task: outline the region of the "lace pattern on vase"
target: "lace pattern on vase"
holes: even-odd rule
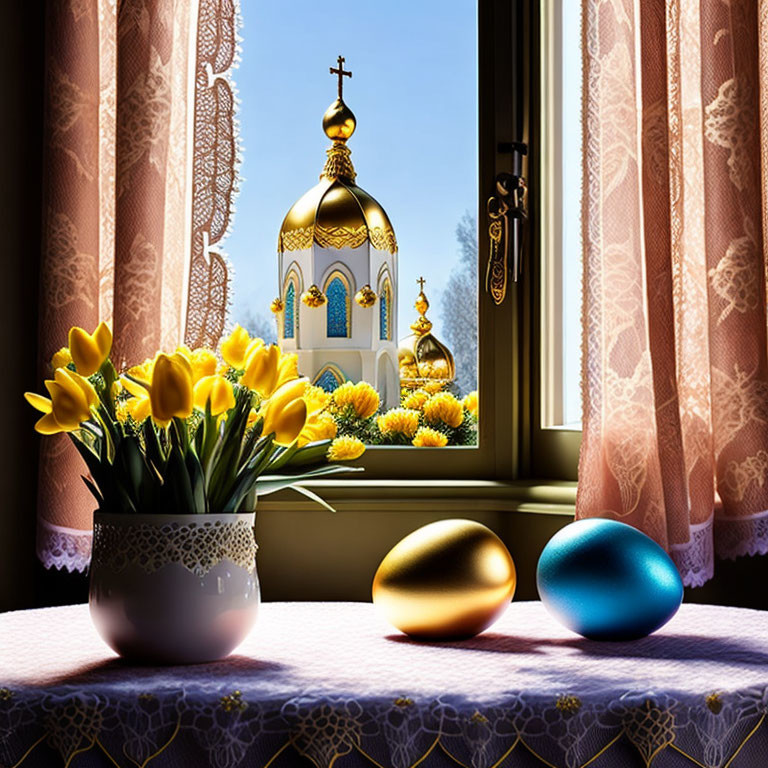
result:
[[[255,566],[255,554],[257,547],[251,522],[243,518],[229,523],[218,520],[206,520],[189,524],[171,522],[161,525],[142,524],[130,525],[114,525],[97,519],[94,524],[93,566],[100,566],[119,571],[130,565],[136,566],[150,573],[169,563],[178,563],[197,576],[202,577],[221,561],[226,559],[252,573]]]
[[[92,532],[54,525],[43,518],[39,516],[37,522],[36,553],[38,558],[46,569],[55,568],[59,570],[65,569],[69,572],[84,572],[88,567],[90,560],[92,537]]]

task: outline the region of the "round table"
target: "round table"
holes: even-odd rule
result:
[[[153,766],[278,767],[295,765],[412,767],[417,766],[539,766],[613,768],[621,766],[768,766],[768,613],[707,605],[683,605],[674,619],[654,636],[634,642],[602,643],[585,640],[557,624],[538,602],[513,603],[501,620],[485,633],[469,641],[419,644],[384,624],[369,603],[264,603],[255,630],[229,660],[185,667],[137,667],[119,660],[98,638],[84,605],[0,614],[0,762],[1,766]]]

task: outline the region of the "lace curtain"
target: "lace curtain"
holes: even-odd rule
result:
[[[224,328],[228,299],[227,261],[215,248],[229,225],[236,170],[233,90],[227,75],[235,60],[237,19],[235,0],[64,0],[46,5],[46,95],[44,241],[42,258],[39,340],[41,374],[50,375],[49,359],[66,341],[67,328],[75,324],[92,331],[101,320],[112,322],[114,333],[113,359],[118,365],[138,363],[161,348],[173,349],[180,343],[215,345]],[[82,571],[89,562],[93,502],[79,477],[85,467],[64,435],[42,441],[38,504],[38,556],[46,566]]]
[[[768,364],[766,340],[765,178],[768,137],[760,128],[768,116],[768,4],[754,0],[583,0],[584,110],[584,417],[577,516],[614,516],[643,530],[671,552],[687,585],[699,586],[712,576],[714,558],[768,552]]]

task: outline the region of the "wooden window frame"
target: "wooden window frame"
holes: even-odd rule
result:
[[[538,181],[546,144],[537,139],[542,126],[540,85],[542,74],[540,42],[545,5],[555,0],[478,0],[478,112],[479,120],[478,271],[479,351],[478,374],[480,406],[479,442],[476,447],[422,448],[379,446],[369,448],[359,463],[366,471],[344,480],[322,481],[312,484],[333,503],[367,505],[418,500],[418,509],[439,508],[445,499],[473,498],[483,504],[572,513],[575,496],[575,476],[580,434],[541,429],[541,362],[539,353],[545,304],[542,298],[541,242],[542,186]],[[512,141],[524,141],[529,148],[523,172],[528,181],[529,220],[525,237],[524,268],[520,281],[511,284],[505,302],[496,307],[484,287],[485,265],[490,246],[487,227],[486,201],[494,189],[496,173],[511,170],[512,157],[504,148]],[[281,494],[264,504],[269,508],[289,497]]]

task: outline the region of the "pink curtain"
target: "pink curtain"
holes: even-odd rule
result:
[[[699,586],[713,575],[714,558],[768,552],[768,358],[766,342],[765,165],[768,155],[768,134],[759,129],[768,117],[768,3],[746,0],[583,0],[584,110],[584,406],[577,517],[610,516],[640,528],[671,552],[687,585]]]
[[[75,324],[92,331],[101,320],[112,322],[114,333],[113,361],[119,365],[129,365],[186,341],[214,346],[225,325],[228,296],[227,261],[214,247],[226,232],[235,184],[234,102],[228,76],[236,48],[237,13],[231,0],[75,0],[47,3],[46,56],[46,177],[39,337],[40,375],[49,376],[51,355],[66,343],[67,328]],[[48,566],[82,571],[89,562],[93,502],[79,477],[85,469],[65,435],[41,441],[41,466],[38,499],[38,557]],[[192,222],[201,205],[208,207],[209,219]]]

